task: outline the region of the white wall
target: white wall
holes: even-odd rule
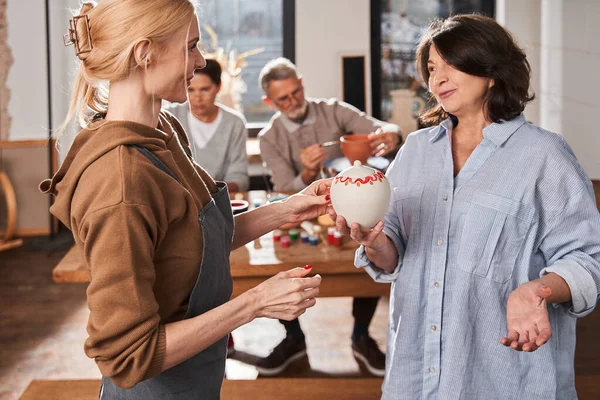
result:
[[[11,92],[8,111],[12,119],[11,126],[8,138],[12,140],[44,139],[48,137],[47,79],[47,60],[44,4],[44,0],[8,0],[7,4],[8,44],[11,48],[14,60],[13,64],[9,71],[7,85]]]
[[[600,79],[597,74],[600,67],[600,1],[594,0],[497,0],[497,12],[499,21],[512,31],[521,44],[525,43],[528,47],[528,54],[533,70],[532,86],[538,97],[537,111],[539,120],[538,124],[544,128],[561,134],[573,149],[580,163],[592,179],[600,179],[600,136],[595,128],[600,112]],[[526,111],[526,116],[535,122],[535,109],[530,106]]]
[[[342,97],[342,55],[364,55],[366,59],[366,81],[367,113],[371,112],[370,32],[370,0],[296,0],[296,63],[300,72],[304,78],[304,84],[307,96],[316,97]]]
[[[561,133],[573,149],[583,167],[592,178],[600,179],[600,136],[596,127],[600,113],[600,79],[598,73],[600,66],[600,3],[596,0],[542,0],[542,58],[544,65],[542,72],[542,80],[543,84],[541,98],[542,123],[550,129]]]
[[[519,46],[525,51],[532,70],[531,77],[531,91],[535,93],[536,98],[527,105],[524,114],[527,120],[536,124],[540,124],[540,93],[541,53],[541,4],[542,0],[499,0],[496,4],[496,20],[511,32],[518,41]]]

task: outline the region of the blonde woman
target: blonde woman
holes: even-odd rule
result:
[[[95,360],[102,374],[101,399],[218,399],[223,377],[228,333],[257,317],[293,319],[315,304],[321,279],[318,275],[309,278],[310,266],[281,273],[230,301],[232,283],[228,260],[230,249],[239,247],[282,224],[315,217],[329,211],[329,181],[317,182],[286,201],[264,207],[233,217],[225,184],[214,180],[200,167],[191,160],[188,142],[179,122],[170,114],[160,111],[161,100],[183,103],[195,69],[204,66],[205,62],[197,47],[199,32],[193,4],[188,0],[105,0],[97,5],[86,3],[72,22],[68,35],[81,62],[77,75],[67,122],[74,117],[83,118],[85,127],[78,134],[61,168],[53,178],[41,184],[42,191],[57,195],[51,212],[72,230],[77,245],[84,257],[92,279],[87,290],[90,313],[85,353]],[[108,82],[109,92],[100,91],[102,82]],[[87,112],[94,112],[94,117],[86,121]]]

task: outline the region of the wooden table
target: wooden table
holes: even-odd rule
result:
[[[234,282],[233,297],[237,296],[281,271],[308,264],[314,265],[311,274],[320,274],[323,278],[320,290],[320,297],[376,297],[389,294],[389,284],[376,283],[361,269],[357,269],[353,264],[355,251],[358,246],[350,237],[345,237],[343,246],[337,247],[327,244],[326,227],[319,235],[320,242],[317,246],[301,243],[300,239],[292,242],[289,248],[282,248],[279,242],[273,242],[272,232],[267,234],[260,238],[231,252],[230,258],[231,270]],[[89,282],[89,273],[77,248],[73,247],[53,270],[53,280],[57,283],[80,283]],[[257,191],[243,194],[244,198],[250,200],[264,195],[264,192]]]
[[[389,285],[376,283],[362,270],[354,267],[353,262],[356,245],[348,237],[341,248],[328,245],[326,235],[322,232],[319,246],[312,246],[302,243],[298,240],[291,243],[290,247],[286,249],[282,248],[279,242],[274,242],[270,233],[259,239],[233,251],[230,256],[231,270],[234,282],[234,297],[255,286],[279,272],[312,263],[313,267],[311,274],[320,274],[323,278],[320,293],[321,297],[375,297],[389,294]],[[73,247],[53,269],[53,280],[57,283],[82,283],[89,282],[89,272],[84,264],[82,256],[77,248]]]

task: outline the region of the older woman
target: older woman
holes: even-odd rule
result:
[[[341,216],[336,219],[338,229],[347,231],[361,245],[354,261],[377,281],[392,282],[386,374],[383,390],[383,399],[575,399],[574,377],[575,319],[591,313],[597,301],[600,284],[600,219],[595,204],[591,183],[566,142],[560,136],[528,123],[521,113],[532,96],[528,95],[530,69],[524,53],[518,48],[510,34],[490,18],[474,15],[461,15],[433,23],[421,41],[417,53],[417,66],[438,104],[422,116],[425,122],[435,125],[411,134],[387,173],[394,193],[386,217],[370,230],[354,225],[349,229]]]

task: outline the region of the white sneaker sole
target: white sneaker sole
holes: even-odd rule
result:
[[[289,358],[281,365],[275,368],[269,369],[257,366],[256,367],[260,375],[267,376],[275,376],[279,374],[285,370],[290,364],[299,359],[307,355],[307,351],[305,350],[302,351],[295,354]]]
[[[354,357],[361,361],[362,363],[369,372],[370,373],[375,376],[380,377],[384,377],[385,375],[385,370],[377,369],[371,366],[365,357],[360,353],[353,349],[353,353]]]

